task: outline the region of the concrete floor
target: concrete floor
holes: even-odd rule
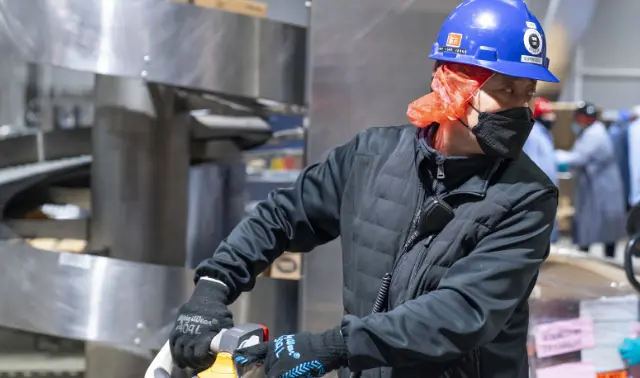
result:
[[[622,265],[623,263],[625,249],[627,244],[627,239],[618,242],[616,246],[616,252],[615,256],[614,261]],[[603,259],[607,259],[604,255],[604,244],[596,244],[591,247],[588,253],[590,257],[591,256]],[[571,241],[571,239],[567,237],[562,237],[557,244],[566,247],[575,247]],[[640,259],[636,259],[634,266],[638,269],[638,273],[640,274]]]

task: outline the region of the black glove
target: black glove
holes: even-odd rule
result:
[[[264,364],[266,376],[272,378],[321,377],[333,370],[347,365],[347,347],[338,327],[320,334],[303,333],[280,336],[274,340],[246,348],[236,350],[233,357],[236,364],[243,366],[254,364]]]
[[[233,327],[232,313],[227,308],[227,300],[228,288],[222,284],[204,279],[200,279],[189,301],[180,308],[176,322],[169,339],[174,363],[181,369],[188,367],[195,369],[208,368],[215,362],[215,356],[210,350],[210,345],[214,337],[219,333],[221,329]]]

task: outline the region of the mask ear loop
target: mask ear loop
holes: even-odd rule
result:
[[[468,106],[472,109],[479,114],[480,114],[480,111],[474,107],[474,106],[471,101],[467,101],[467,106]],[[471,127],[465,122],[462,119],[458,118],[458,121],[464,125],[467,129],[471,130]],[[479,89],[472,97],[472,98],[476,96],[479,92]]]
[[[467,102],[467,106],[471,107],[471,108],[480,115],[481,111],[476,108],[472,103],[470,100],[475,97],[479,95],[481,88],[490,80],[497,74],[493,73],[478,89],[471,97]],[[468,129],[471,130],[471,127],[465,122],[462,119],[458,118],[458,121],[462,124]],[[478,98],[478,103],[479,101],[479,96]]]

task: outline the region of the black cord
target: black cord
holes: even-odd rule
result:
[[[380,313],[384,308],[385,303],[387,299],[389,289],[391,282],[392,277],[391,273],[386,273],[383,277],[381,285],[373,307],[372,314]],[[353,372],[350,374],[350,378],[359,378],[363,372]]]
[[[636,245],[640,240],[640,234],[636,234],[630,239],[628,243],[625,251],[624,262],[624,267],[627,278],[631,285],[640,293],[640,284],[636,278],[633,266],[633,258],[636,254]]]

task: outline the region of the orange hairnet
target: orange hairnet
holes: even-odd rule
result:
[[[425,127],[433,123],[440,123],[461,118],[466,114],[468,101],[480,88],[487,81],[492,77],[493,72],[485,68],[456,63],[447,62],[438,67],[431,83],[432,92],[412,102],[408,107],[407,116],[411,123],[418,127]]]

